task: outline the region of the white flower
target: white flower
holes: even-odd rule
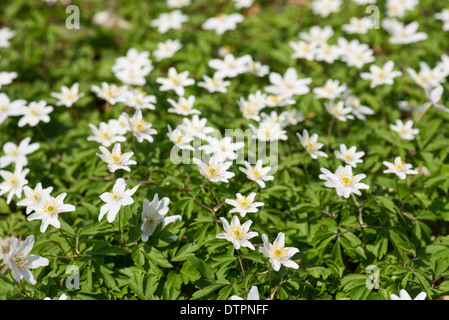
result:
[[[351,193],[358,195],[362,195],[359,189],[369,189],[369,186],[359,181],[367,176],[364,174],[353,175],[351,165],[346,165],[345,167],[341,166],[338,167],[335,173],[333,173],[328,170],[324,168],[321,169],[322,174],[318,175],[320,179],[326,180],[327,181],[323,184],[327,187],[331,188],[335,188],[338,196],[342,196],[348,199]]]
[[[303,114],[295,109],[290,109],[292,110],[287,110],[282,112],[279,116],[284,127],[288,125],[288,124],[293,125],[295,125],[305,120]]]
[[[0,72],[0,90],[2,86],[3,86],[11,84],[16,77],[17,79],[17,73],[15,72],[10,72],[2,71],[4,72]]]
[[[357,165],[357,163],[363,163],[363,160],[359,159],[365,154],[363,151],[359,152],[356,152],[356,147],[354,146],[348,149],[347,148],[344,144],[340,144],[340,150],[335,150],[334,153],[337,158],[342,160],[343,161],[347,164],[355,168]]]
[[[32,254],[30,256],[30,253],[34,245],[35,241],[34,235],[29,235],[22,244],[16,237],[11,242],[10,249],[9,253],[3,255],[3,260],[6,265],[12,269],[14,279],[19,282],[24,278],[29,284],[35,285],[36,281],[32,273],[29,269],[32,269],[49,265],[49,260],[40,256]]]
[[[347,89],[347,85],[345,84],[340,85],[340,84],[339,80],[337,80],[327,79],[323,87],[317,87],[313,89],[313,93],[314,93],[317,99],[325,98],[326,99],[335,99],[341,96]]]
[[[177,95],[183,96],[185,91],[184,87],[192,85],[195,83],[193,79],[188,78],[189,73],[190,72],[186,71],[179,73],[177,71],[174,67],[170,67],[168,71],[168,78],[158,77],[156,80],[157,83],[162,84],[159,90],[163,91],[174,90]]]
[[[262,103],[258,101],[245,100],[242,96],[237,102],[238,105],[243,117],[246,119],[250,120],[251,119],[256,121],[260,121],[260,118],[259,113],[261,109],[265,107],[265,103]]]
[[[310,32],[300,32],[298,35],[301,39],[312,45],[316,46],[321,45],[327,43],[328,39],[333,36],[334,32],[332,27],[330,26],[325,26],[323,29],[321,26],[315,25],[317,26],[312,26],[309,31]]]
[[[28,106],[23,108],[22,118],[19,121],[17,126],[22,127],[26,125],[35,126],[40,122],[48,123],[50,120],[49,114],[53,111],[53,106],[47,106],[46,101],[42,100],[38,102],[30,102]]]
[[[371,80],[370,88],[373,88],[379,85],[385,84],[392,85],[394,82],[394,78],[402,75],[402,72],[398,71],[393,71],[394,65],[394,61],[389,61],[384,64],[385,65],[381,68],[375,65],[370,65],[370,73],[366,72],[360,73],[360,78],[367,80]]]
[[[347,92],[344,99],[344,104],[350,108],[351,108],[351,112],[357,119],[365,121],[366,119],[365,115],[373,115],[375,112],[370,108],[361,104],[360,99],[353,95],[351,95]]]
[[[17,32],[6,27],[0,29],[0,48],[7,48],[11,45],[10,44],[9,40],[15,36],[16,33]]]
[[[233,218],[230,225],[225,218],[221,217],[221,219],[225,233],[220,233],[215,236],[220,239],[225,239],[231,242],[236,250],[240,249],[240,247],[246,247],[253,250],[255,249],[249,240],[259,234],[256,232],[249,232],[249,229],[252,223],[252,219],[247,221],[241,225],[239,220],[237,216],[233,216]]]
[[[10,116],[17,116],[21,115],[24,110],[27,103],[26,101],[21,99],[19,100],[11,101],[9,97],[4,93],[0,93],[0,124],[1,124]]]
[[[250,290],[247,297],[247,300],[260,300],[259,293],[257,286],[252,286]],[[232,295],[231,298],[231,300],[244,300],[244,299],[238,296],[234,295]]]
[[[118,178],[113,187],[111,192],[106,192],[100,195],[101,200],[106,203],[100,209],[100,213],[98,219],[100,222],[105,214],[107,214],[107,222],[112,223],[115,219],[117,214],[120,210],[121,206],[126,206],[130,205],[135,202],[131,196],[135,193],[140,184],[131,189],[126,190],[126,184],[124,178]]]
[[[262,206],[265,204],[261,202],[254,202],[256,196],[256,192],[252,192],[246,197],[239,193],[236,194],[236,200],[226,198],[225,201],[226,203],[235,207],[229,211],[229,213],[233,213],[237,212],[240,213],[241,217],[245,217],[247,213],[252,212],[250,213],[258,212],[257,206],[258,207]]]
[[[349,119],[354,119],[354,116],[350,114],[352,112],[352,108],[343,106],[345,105],[343,101],[334,102],[332,99],[329,103],[324,103],[326,110],[333,116],[339,120],[345,122]]]
[[[178,102],[176,102],[172,99],[167,99],[167,103],[168,102],[173,106],[167,110],[168,112],[186,116],[189,115],[194,114],[198,114],[202,113],[198,110],[193,108],[193,107],[195,100],[195,96],[192,95],[187,98],[183,97],[179,97]]]
[[[3,145],[3,149],[5,156],[0,157],[0,168],[6,168],[9,164],[13,163],[20,166],[24,167],[28,164],[27,155],[32,153],[39,149],[40,145],[39,143],[34,143],[30,144],[31,137],[27,137],[22,140],[18,145],[12,142],[7,142]]]
[[[269,72],[269,66],[267,65],[263,65],[261,62],[252,60],[252,57],[251,57],[249,58],[248,59],[248,72],[259,77],[262,77],[268,74]]]
[[[225,137],[221,139],[218,139],[214,137],[207,137],[206,139],[209,144],[198,147],[198,150],[204,150],[206,154],[210,155],[211,154],[215,157],[217,161],[223,162],[227,160],[234,160],[238,158],[238,155],[236,151],[241,149],[245,146],[244,142],[233,142],[233,137]]]
[[[21,198],[22,191],[24,186],[29,182],[25,177],[29,173],[29,169],[22,169],[22,165],[16,165],[14,172],[4,171],[6,170],[0,170],[0,175],[4,180],[4,182],[0,183],[0,196],[8,192],[7,203],[8,204],[10,203],[14,195],[19,198]]]
[[[423,291],[418,294],[414,299],[412,299],[407,291],[403,289],[401,289],[398,296],[395,294],[391,294],[391,300],[425,300],[426,296],[427,296],[426,292]]]
[[[200,139],[206,139],[207,134],[208,134],[214,131],[215,130],[211,127],[207,127],[206,125],[207,119],[205,118],[199,119],[199,117],[196,113],[192,118],[191,120],[187,118],[183,118],[183,119],[182,123],[178,126],[181,130],[183,130],[189,135],[193,137],[196,137]]]
[[[123,103],[128,106],[137,109],[144,109],[155,110],[156,108],[154,104],[157,102],[156,96],[153,95],[149,95],[145,92],[139,89],[131,89],[133,90],[128,90],[125,94],[124,92],[123,99],[124,97]]]
[[[391,44],[407,44],[422,41],[427,39],[428,35],[423,32],[417,32],[419,25],[417,21],[413,21],[407,25],[401,22],[396,21],[388,26],[387,27],[383,24],[384,28],[386,27],[391,36],[389,40]]]
[[[272,267],[275,271],[279,271],[281,265],[283,265],[290,268],[297,269],[299,268],[299,265],[295,262],[291,260],[291,257],[295,255],[300,250],[293,247],[285,247],[285,233],[279,232],[277,237],[273,243],[273,244],[270,243],[267,236],[263,233],[262,238],[264,245],[265,246],[259,247],[259,251],[265,256],[268,257]]]
[[[50,95],[55,98],[59,100],[56,104],[58,106],[62,105],[67,107],[68,108],[69,108],[82,97],[84,96],[84,93],[79,93],[79,83],[74,83],[71,87],[71,88],[64,86],[61,87],[61,93],[53,92]]]
[[[67,300],[68,296],[65,294],[61,294],[61,295],[58,300]],[[47,298],[44,298],[44,300],[53,300],[49,297],[45,297]]]
[[[294,104],[297,102],[295,100],[289,97],[280,95],[267,95],[264,102],[268,107],[276,107],[290,105]]]
[[[170,200],[167,196],[159,200],[158,194],[156,194],[151,202],[145,199],[143,203],[143,207],[141,217],[142,222],[141,229],[142,233],[141,238],[143,242],[149,241],[147,240],[154,232],[160,223],[163,230],[168,223],[173,223],[182,219],[181,215],[177,215],[166,217],[164,216],[168,213]]]
[[[310,90],[308,86],[313,80],[310,78],[304,78],[302,79],[298,78],[297,72],[295,68],[291,67],[288,68],[283,76],[279,74],[274,72],[270,73],[269,78],[271,85],[265,88],[265,91],[272,94],[290,97],[294,95],[303,95],[309,93]]]
[[[309,61],[313,61],[315,57],[317,46],[318,45],[314,42],[298,41],[299,42],[290,41],[289,44],[292,49],[294,51],[290,58],[296,59],[297,58],[303,58]]]
[[[254,0],[232,0],[236,3],[234,4],[236,9],[249,8],[253,4]]]
[[[138,52],[138,50],[134,48],[129,48],[125,56],[119,57],[115,60],[115,63],[112,68],[112,72],[114,73],[131,68],[135,68],[140,69],[152,71],[153,67],[152,62],[149,58],[150,53],[147,51]]]
[[[244,16],[238,13],[226,14],[222,13],[214,17],[209,18],[202,24],[202,28],[206,30],[215,30],[217,34],[221,35],[227,31],[236,29],[237,24],[244,20]]]
[[[43,188],[41,183],[38,183],[34,189],[32,189],[28,186],[24,186],[23,190],[25,195],[25,199],[20,200],[17,204],[19,206],[25,206],[26,208],[26,214],[30,214],[33,210],[32,205],[40,204],[42,201],[42,199],[47,198],[50,194],[53,189],[53,187]]]
[[[430,105],[434,106],[437,109],[446,113],[449,113],[449,109],[445,107],[442,103],[443,87],[440,85],[436,86],[438,87],[433,88],[429,85],[425,91],[426,95],[426,96],[429,101]]]
[[[101,88],[95,85],[92,85],[91,90],[91,91],[95,93],[97,97],[103,100],[106,100],[110,105],[114,105],[119,102],[123,102],[124,98],[124,93],[126,92],[125,87],[118,87],[117,85],[113,84],[109,84],[105,82],[102,82],[101,87]]]
[[[214,78],[233,78],[239,75],[248,71],[248,64],[252,59],[250,55],[245,55],[236,59],[233,54],[228,53],[224,56],[223,60],[219,59],[213,59],[209,60],[208,65],[217,71],[214,74]]]
[[[302,146],[303,146],[313,159],[317,159],[319,157],[323,157],[327,158],[329,156],[324,152],[318,150],[324,146],[323,144],[318,142],[318,136],[316,133],[312,134],[309,138],[309,132],[305,129],[304,128],[302,136],[299,132],[296,134],[300,141]]]
[[[230,81],[226,81],[222,78],[215,75],[212,77],[206,76],[208,75],[203,75],[203,81],[199,82],[198,81],[198,86],[201,87],[205,88],[208,92],[212,93],[213,92],[220,92],[225,93],[227,92],[227,88],[225,88],[231,84],[231,82]]]
[[[182,48],[182,46],[179,40],[177,39],[173,40],[169,39],[164,42],[159,43],[157,44],[157,48],[153,53],[153,54],[156,58],[157,62],[167,58],[171,58],[176,52]]]
[[[434,18],[443,22],[443,28],[442,26],[443,31],[449,31],[449,7],[448,7],[439,12],[434,14]]]
[[[144,68],[142,68],[134,66],[131,66],[124,69],[119,70],[114,73],[117,78],[124,84],[129,85],[136,85],[141,86],[146,84],[146,80],[145,78],[149,73],[152,69],[152,67]]]
[[[341,48],[336,45],[330,45],[326,43],[318,46],[315,51],[315,60],[318,61],[324,61],[327,63],[331,64],[335,61],[340,58],[341,54]]]
[[[114,172],[117,170],[122,169],[129,172],[132,170],[127,166],[137,164],[135,160],[130,160],[134,152],[129,152],[122,154],[121,151],[121,147],[120,143],[116,143],[113,148],[112,152],[109,152],[105,147],[101,146],[99,148],[102,154],[95,154],[98,156],[105,162],[108,164],[108,168],[110,172]]]
[[[184,133],[182,129],[178,127],[173,130],[172,129],[170,125],[168,125],[168,128],[169,132],[167,135],[172,142],[180,149],[195,150],[190,144],[190,143],[193,139],[193,137],[185,133]]]
[[[221,182],[228,183],[230,178],[234,177],[235,174],[226,170],[232,165],[232,161],[224,162],[219,161],[214,157],[210,157],[210,158],[207,164],[197,158],[193,158],[193,161],[198,167],[201,175],[205,176],[209,181],[214,182]]]
[[[409,164],[408,164],[401,160],[401,157],[396,157],[393,164],[389,162],[385,161],[382,163],[389,168],[388,169],[383,171],[383,173],[393,173],[397,175],[401,180],[405,179],[407,174],[418,174],[418,172],[414,170],[411,169],[413,165]]]
[[[261,122],[258,128],[251,124],[249,126],[253,133],[253,137],[260,141],[270,141],[287,140],[288,138],[280,123],[266,122]]]
[[[117,130],[117,126],[108,124],[104,122],[100,122],[98,128],[92,124],[88,124],[92,132],[92,135],[88,136],[87,141],[95,141],[101,144],[106,147],[108,147],[114,143],[119,142],[125,142],[126,138],[123,136],[118,134]]]
[[[419,129],[413,129],[412,127],[414,123],[412,120],[409,120],[404,123],[400,120],[398,120],[400,119],[396,120],[396,124],[390,124],[390,128],[394,131],[398,133],[402,139],[411,141],[415,138],[413,137],[419,133]]]
[[[248,179],[256,182],[261,188],[265,188],[265,181],[270,181],[274,179],[274,176],[270,175],[267,175],[271,168],[270,166],[266,167],[262,167],[262,163],[263,164],[261,159],[259,159],[254,166],[251,166],[248,161],[244,161],[245,168],[241,167],[238,167],[240,171],[246,174]]]
[[[58,219],[58,214],[66,212],[71,212],[76,210],[75,206],[68,204],[64,204],[64,200],[67,195],[66,193],[62,193],[55,198],[50,195],[50,194],[46,192],[41,194],[41,201],[37,203],[30,205],[30,208],[36,212],[30,214],[27,218],[28,221],[37,220],[42,220],[40,230],[43,234],[45,232],[49,225],[53,225],[54,227],[59,229],[61,225]]]
[[[355,17],[351,17],[349,21],[349,24],[346,24],[342,26],[342,30],[349,34],[367,34],[370,29],[369,26],[369,22],[370,22],[369,18],[365,17],[359,18]]]
[[[321,16],[322,17],[327,17],[330,13],[337,12],[340,10],[341,0],[314,0],[312,3],[312,7],[313,13]]]
[[[160,14],[158,18],[151,21],[151,26],[156,27],[158,28],[158,32],[162,34],[165,34],[168,30],[173,29],[179,29],[183,26],[181,25],[188,20],[188,17],[185,15],[179,10],[175,10],[173,11],[168,13],[164,13]]]
[[[338,37],[338,46],[340,49],[341,55],[340,59],[348,65],[346,66],[354,66],[360,69],[364,64],[373,62],[375,59],[373,50],[366,44],[362,44],[356,39],[349,41],[343,37]]]
[[[407,71],[411,78],[420,86],[426,90],[429,86],[436,87],[445,82],[445,79],[447,75],[446,71],[440,67],[430,68],[428,64],[422,61],[418,63],[420,68],[418,72],[411,68],[407,68]]]
[[[167,0],[167,6],[171,8],[179,8],[187,6],[191,4],[191,0]]]
[[[146,122],[143,118],[141,110],[137,110],[135,114],[133,116],[129,121],[130,128],[139,143],[143,143],[143,140],[147,140],[150,143],[154,141],[152,135],[157,134],[156,130],[152,128],[152,124],[148,122]]]

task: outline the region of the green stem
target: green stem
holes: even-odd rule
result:
[[[121,222],[121,209],[119,212],[118,220],[118,224],[119,230],[121,241],[121,246],[124,247],[125,247],[125,242],[124,233],[122,229]]]
[[[70,247],[74,253],[78,256],[79,256],[79,252],[77,252],[70,242],[65,234],[62,230],[61,228],[58,228],[59,231]]]

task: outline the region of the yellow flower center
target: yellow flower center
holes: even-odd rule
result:
[[[17,253],[19,254],[15,254],[13,259],[15,264],[16,264],[18,268],[23,269],[28,265],[29,261],[24,255],[23,253]]]
[[[221,176],[221,172],[219,168],[215,165],[211,164],[213,165],[206,165],[205,170],[208,175],[212,178],[216,178]]]
[[[402,171],[405,169],[406,163],[403,161],[401,161],[395,164],[395,165],[397,169],[397,170]]]
[[[349,186],[353,184],[353,181],[355,177],[350,173],[340,173],[339,175],[339,179],[342,184],[346,186]]]
[[[237,200],[238,203],[241,208],[246,209],[252,204],[252,201],[250,200],[245,196],[244,196]]]
[[[54,199],[50,199],[45,201],[44,202],[42,205],[43,212],[44,212],[50,215],[53,215],[59,212],[60,208],[58,202]]]
[[[113,164],[118,164],[122,162],[123,160],[123,155],[120,153],[116,154],[111,154],[110,158],[110,162],[115,163]]]
[[[243,227],[239,225],[240,226],[235,226],[231,227],[230,233],[233,238],[237,240],[240,240],[245,238],[247,233]]]
[[[279,259],[281,260],[287,258],[288,258],[288,254],[286,249],[284,246],[274,245],[273,244],[270,251],[272,256],[274,256]]]
[[[133,122],[133,126],[134,130],[138,132],[142,132],[146,130],[147,125],[145,121],[143,120],[137,120]]]

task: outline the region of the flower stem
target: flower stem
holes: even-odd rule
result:
[[[237,255],[242,272],[242,282],[244,283],[246,292],[248,295],[248,290],[246,280],[245,282],[246,276],[245,271],[243,266],[242,259],[238,250],[234,250],[237,252]]]
[[[69,241],[67,237],[64,232],[63,232],[61,228],[58,229],[61,234],[64,238],[74,253],[78,256],[80,255],[79,253],[72,245]]]
[[[125,247],[125,243],[124,232],[122,229],[121,222],[121,211],[120,209],[118,219],[118,223],[119,231],[121,239],[121,246],[124,247]]]

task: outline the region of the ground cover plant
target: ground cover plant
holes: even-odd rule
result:
[[[449,138],[448,79],[449,71],[449,2],[440,0],[267,0],[41,1],[17,0],[0,2],[0,280],[0,299],[203,300],[269,299],[290,300],[341,299],[359,300],[442,299],[449,294]]]

